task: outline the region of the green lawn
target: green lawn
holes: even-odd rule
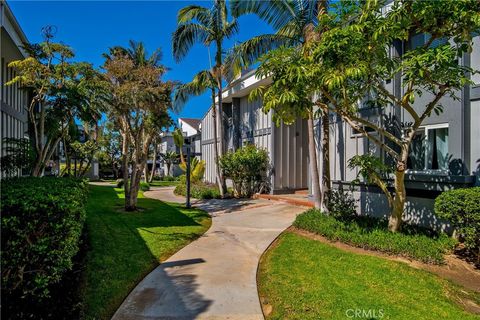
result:
[[[150,186],[157,187],[164,187],[177,186],[179,183],[179,181],[157,181],[155,180],[148,184],[150,184]]]
[[[312,240],[290,232],[282,234],[276,244],[264,255],[259,270],[259,292],[273,308],[267,319],[352,319],[356,310],[365,311],[362,318],[371,319],[479,319],[478,316],[465,312],[454,300],[463,295],[467,294],[451,283],[425,271],[414,269],[403,263],[387,260],[382,258],[349,253],[318,241]],[[479,302],[480,297],[470,293],[470,297]]]
[[[211,218],[203,211],[194,209],[188,210],[179,205],[167,203],[156,200],[141,197],[138,201],[141,212],[127,213],[122,211],[124,200],[122,189],[118,189],[108,186],[92,186],[87,206],[87,218],[86,223],[89,243],[83,292],[85,299],[85,318],[90,319],[109,319],[124,299],[140,280],[162,261],[205,232],[211,224]]]

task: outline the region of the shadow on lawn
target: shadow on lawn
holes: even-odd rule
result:
[[[158,265],[159,261],[163,261],[181,248],[201,235],[208,226],[206,219],[209,215],[204,211],[193,209],[188,211],[181,205],[166,203],[154,199],[138,198],[138,206],[142,209],[137,212],[122,212],[118,210],[124,203],[124,199],[117,197],[121,191],[107,186],[92,186],[88,209],[88,225],[90,241],[86,297],[87,309],[86,312],[87,318],[94,318],[106,319],[111,317],[120,305],[122,306],[115,315],[114,319],[123,319],[139,316],[155,315],[161,305],[169,317],[171,312],[191,319],[205,310],[212,303],[196,292],[195,276],[187,274],[170,274],[165,270],[180,265],[204,262],[199,259],[180,262],[176,265],[172,262]]]

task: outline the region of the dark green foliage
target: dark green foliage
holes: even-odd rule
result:
[[[355,200],[350,192],[346,192],[341,188],[337,190],[330,190],[327,196],[326,200],[326,204],[328,208],[330,215],[339,219],[348,219],[353,218],[356,214],[356,207]]]
[[[171,176],[165,176],[159,180],[164,181],[176,181],[177,179],[175,177]]]
[[[402,232],[393,233],[387,230],[387,221],[364,216],[346,221],[338,220],[331,216],[327,216],[316,209],[311,209],[299,215],[294,222],[294,226],[305,230],[319,234],[333,241],[341,241],[359,247],[404,256],[425,262],[438,264],[444,261],[444,254],[455,247],[456,241],[444,234],[439,235],[433,232],[428,230],[406,225],[403,228]]]
[[[191,183],[191,197],[198,199],[217,199],[221,197],[220,192],[217,186],[210,184],[206,184],[202,182],[196,182],[195,184]],[[186,185],[181,178],[179,186],[178,184],[174,191],[175,194],[183,196],[186,196]]]
[[[446,191],[436,198],[435,203],[435,212],[438,217],[447,219],[451,222],[453,226],[458,232],[465,245],[469,249],[480,249],[480,187],[475,187],[473,188],[459,189]]]
[[[72,260],[79,248],[79,242],[85,218],[85,205],[88,193],[86,181],[77,179],[65,178],[15,178],[2,181],[1,207],[2,239],[1,257],[2,277],[2,298],[13,301],[19,299],[37,302],[49,296],[49,286],[59,282],[66,271],[70,270],[72,266]]]
[[[150,185],[148,183],[144,182],[140,182],[140,190],[143,191],[149,191],[150,189]]]
[[[235,152],[229,152],[227,153],[219,159],[219,167],[223,170],[225,178],[229,178],[232,179],[234,188],[234,195],[237,197],[249,197],[254,193],[259,192],[259,193],[268,191],[268,180],[269,158],[266,150],[258,148],[254,144],[250,144],[236,150]]]

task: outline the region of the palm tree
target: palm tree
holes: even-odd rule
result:
[[[212,112],[214,123],[216,123],[217,115],[217,110],[215,102],[215,90],[217,86],[217,82],[215,76],[211,70],[203,70],[196,74],[191,82],[177,86],[174,93],[173,102],[173,107],[175,111],[181,110],[191,96],[197,96],[203,94],[205,91],[210,90],[212,101]],[[214,126],[213,130],[214,142],[214,155],[216,164],[215,168],[216,168],[217,183],[222,197],[224,196],[223,182],[220,167],[217,165],[219,157],[218,137],[217,132],[217,126]]]
[[[178,24],[177,28],[173,34],[173,55],[177,62],[184,58],[188,52],[195,43],[201,43],[208,47],[212,44],[216,45],[215,61],[215,65],[212,72],[216,81],[216,87],[218,95],[218,105],[216,119],[219,137],[223,137],[222,106],[223,76],[223,40],[229,38],[238,31],[238,24],[235,19],[229,22],[227,8],[225,0],[214,0],[213,6],[209,8],[196,5],[190,5],[180,10],[178,14]],[[226,192],[226,186],[222,174],[216,176],[221,186],[220,190],[222,198]],[[223,138],[219,139],[219,149],[218,156],[221,156],[225,150]]]
[[[163,159],[165,163],[167,166],[167,176],[170,176],[171,170],[171,166],[176,163],[177,159],[178,159],[178,155],[176,152],[172,151],[167,151],[165,155],[163,155]]]
[[[319,17],[326,12],[328,0],[283,0],[275,1],[253,0],[231,0],[231,13],[235,18],[245,14],[254,14],[271,25],[276,31],[275,33],[256,36],[234,47],[225,61],[231,78],[243,69],[254,63],[264,54],[270,50],[283,46],[299,46],[306,48],[318,39],[319,34],[315,29],[318,25]],[[314,138],[314,112],[313,107],[309,110],[308,123],[310,164],[312,175],[312,181],[313,193],[316,207],[326,209],[320,187],[315,143]],[[322,131],[323,177],[323,193],[325,194],[329,191],[330,185],[329,162],[329,119],[327,113],[322,113]]]

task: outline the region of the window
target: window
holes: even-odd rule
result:
[[[363,137],[363,133],[358,130],[354,128],[352,128],[352,132],[351,136],[352,138],[357,137]],[[366,126],[364,126],[360,125],[360,127],[368,133],[376,133],[376,132],[373,128]]]
[[[431,36],[430,34],[422,33],[418,34],[416,34],[410,37],[409,42],[409,49],[411,50],[415,49],[424,45],[430,40]],[[448,43],[448,39],[444,37],[440,38],[438,38],[433,41],[432,42],[429,47],[430,48],[435,48],[444,45]]]
[[[410,148],[410,153],[407,164],[408,168],[414,171],[434,171],[447,172],[449,168],[448,137],[448,124],[438,125],[427,126],[418,130],[413,139]]]

